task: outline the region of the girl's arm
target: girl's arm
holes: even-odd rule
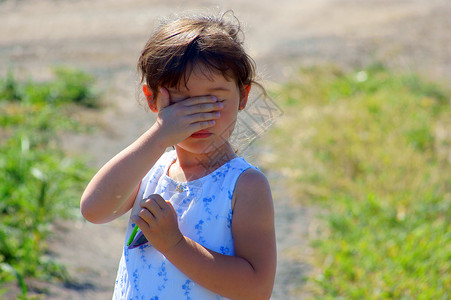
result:
[[[149,200],[141,204],[144,209],[140,211],[139,216],[133,216],[134,220],[143,231],[151,244],[162,253],[181,271],[197,283],[214,292],[232,299],[269,299],[273,288],[276,266],[276,246],[274,224],[274,213],[270,188],[265,176],[258,171],[250,169],[244,172],[239,178],[236,188],[236,202],[233,215],[232,226],[235,248],[235,256],[223,255],[205,248],[187,237],[182,236],[178,230],[175,213],[170,205],[157,195],[153,195],[154,201]]]
[[[220,110],[222,106],[215,98],[208,96],[191,98],[170,105],[170,96],[166,88],[161,88],[158,99],[148,101],[157,105],[158,118],[151,128],[133,143],[113,158],[97,172],[86,188],[81,199],[81,212],[88,221],[95,223],[104,223],[113,220],[122,214],[130,210],[138,192],[140,181],[161,156],[167,147],[174,145],[186,138],[196,131],[214,126],[214,120],[219,117],[216,112]]]
[[[166,147],[159,142],[155,126],[152,126],[149,130],[128,147],[111,159],[108,163],[104,165],[92,179],[86,188],[82,196],[80,205],[83,216],[89,221],[93,223],[105,223],[111,221],[130,210],[138,193],[140,181],[164,152]]]

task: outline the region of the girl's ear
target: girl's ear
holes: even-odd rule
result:
[[[152,112],[156,113],[158,112],[155,99],[154,98],[150,89],[147,85],[148,84],[143,84],[143,92],[147,100],[147,103]]]
[[[241,97],[240,101],[239,108],[240,111],[244,109],[246,107],[249,94],[249,93],[251,89],[251,84],[245,86],[244,87],[241,91]]]

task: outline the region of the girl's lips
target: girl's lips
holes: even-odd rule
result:
[[[212,133],[208,132],[210,131],[203,129],[205,130],[201,130],[196,132],[191,135],[191,137],[196,138],[206,138],[212,135]]]

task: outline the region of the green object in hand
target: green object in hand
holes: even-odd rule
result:
[[[128,241],[127,246],[131,246],[130,245],[133,241],[139,229],[139,228],[135,223],[135,226],[132,232]]]

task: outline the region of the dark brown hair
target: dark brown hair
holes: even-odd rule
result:
[[[243,47],[243,35],[239,22],[230,10],[218,16],[197,15],[179,17],[172,21],[166,21],[157,29],[147,42],[139,58],[138,69],[141,75],[141,84],[146,83],[151,90],[153,95],[157,96],[159,87],[177,87],[181,84],[186,84],[194,66],[201,65],[204,72],[208,77],[208,72],[220,72],[226,79],[235,80],[240,90],[246,86],[255,83],[255,63],[246,53]],[[230,15],[232,17],[226,19]]]

